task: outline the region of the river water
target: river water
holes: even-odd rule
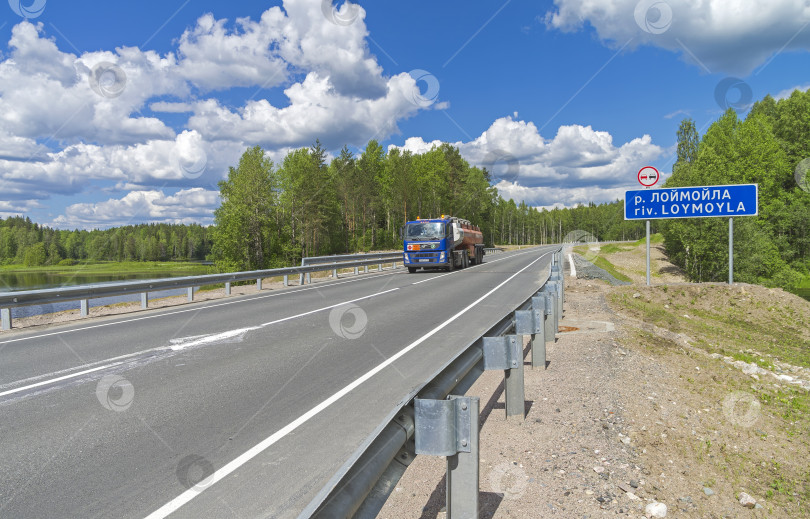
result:
[[[31,290],[100,283],[144,279],[159,279],[192,275],[186,272],[180,273],[167,271],[91,274],[76,272],[67,273],[42,271],[26,272],[0,271],[0,292]],[[68,310],[79,310],[81,301],[75,300],[42,305],[35,305],[12,308],[12,318],[26,317]],[[140,293],[90,299],[90,307],[100,306],[126,302],[140,302]],[[149,299],[186,294],[185,288],[160,291],[149,292]]]

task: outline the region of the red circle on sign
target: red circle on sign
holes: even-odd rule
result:
[[[650,187],[654,185],[660,179],[660,175],[657,169],[651,166],[647,166],[640,169],[638,173],[638,180],[640,184],[646,187]],[[653,170],[650,172],[645,172],[645,170]]]

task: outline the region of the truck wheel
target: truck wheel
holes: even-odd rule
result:
[[[448,259],[448,265],[447,270],[448,272],[452,272],[453,271],[455,266],[454,263],[454,259],[452,253],[451,253],[449,258]]]
[[[408,267],[408,272],[411,273],[415,273],[417,269],[416,267]]]

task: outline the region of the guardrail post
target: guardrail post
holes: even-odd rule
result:
[[[283,280],[283,286],[285,287],[289,286],[289,275],[284,275]]]
[[[555,307],[556,309],[556,294],[551,291],[546,284],[542,292],[545,299],[545,313],[546,317],[545,321],[544,332],[546,344],[555,342],[556,330],[554,312]]]
[[[225,294],[228,296],[232,295],[231,294],[231,284],[230,282],[226,282],[225,285]]]
[[[257,292],[262,290],[262,278],[257,278],[256,281]]]
[[[383,264],[381,263],[379,264],[378,265],[378,271],[382,271],[383,269]]]
[[[560,258],[558,267],[559,271],[559,278],[561,289],[561,298],[564,303],[565,297],[565,283],[566,283],[565,279],[564,266],[565,258],[562,249],[558,253]]]
[[[368,273],[368,265],[365,265],[364,268],[364,273]]]
[[[514,335],[495,337],[484,337],[483,346],[484,370],[504,370],[504,381],[507,419],[513,417],[518,417],[523,421],[525,412],[524,375],[522,336]],[[518,337],[522,338],[518,342]]]
[[[195,287],[187,287],[187,298],[188,302],[193,302],[194,288]]]
[[[305,276],[307,285],[312,283],[311,278],[311,273],[307,272]]]
[[[358,267],[355,266],[354,269],[354,275],[358,275],[359,274],[359,270]]]
[[[560,307],[559,282],[555,281],[553,282],[548,282],[547,286],[550,292],[553,296],[553,328],[555,335],[559,329],[559,322],[561,318]]]
[[[540,312],[540,320],[538,324],[538,332],[536,337],[533,337],[532,348],[532,367],[542,366],[546,370],[547,357],[546,346],[546,341],[547,299],[543,293],[538,292],[538,294],[532,298],[532,307]]]
[[[333,270],[333,279],[337,279],[338,277],[338,273],[336,268],[334,269]]]
[[[529,335],[532,355],[532,369],[541,366],[545,368],[546,357],[545,348],[544,326],[545,316],[545,297],[536,296],[532,298],[532,305],[530,310],[519,311],[515,311],[516,333],[522,335]],[[535,335],[540,334],[539,340]]]
[[[559,265],[555,265],[551,267],[551,272],[549,277],[549,281],[555,283],[558,297],[557,302],[557,314],[561,320],[563,314],[563,300],[564,296],[563,283],[563,276],[561,271]]]
[[[446,519],[471,518],[479,518],[479,432],[478,428],[480,399],[475,397],[448,396],[448,400],[429,400],[418,399],[414,400],[415,414],[415,453],[447,457],[446,494]]]
[[[80,316],[83,317],[87,317],[89,314],[89,300],[87,299],[84,299],[80,300]]]
[[[561,321],[565,312],[563,308],[563,299],[564,295],[561,277],[561,274],[557,274],[557,281],[554,282],[557,287],[557,324]]]
[[[303,285],[304,283],[304,274],[302,273],[300,274],[299,275],[299,285]]]
[[[0,329],[5,330],[9,330],[12,328],[12,324],[11,309],[9,308],[2,308],[0,311]]]
[[[141,308],[144,309],[148,308],[148,292],[142,292],[141,295]]]

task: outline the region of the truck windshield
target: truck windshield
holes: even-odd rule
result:
[[[406,225],[404,238],[407,240],[415,240],[442,239],[444,236],[444,224],[440,222],[414,222]]]

